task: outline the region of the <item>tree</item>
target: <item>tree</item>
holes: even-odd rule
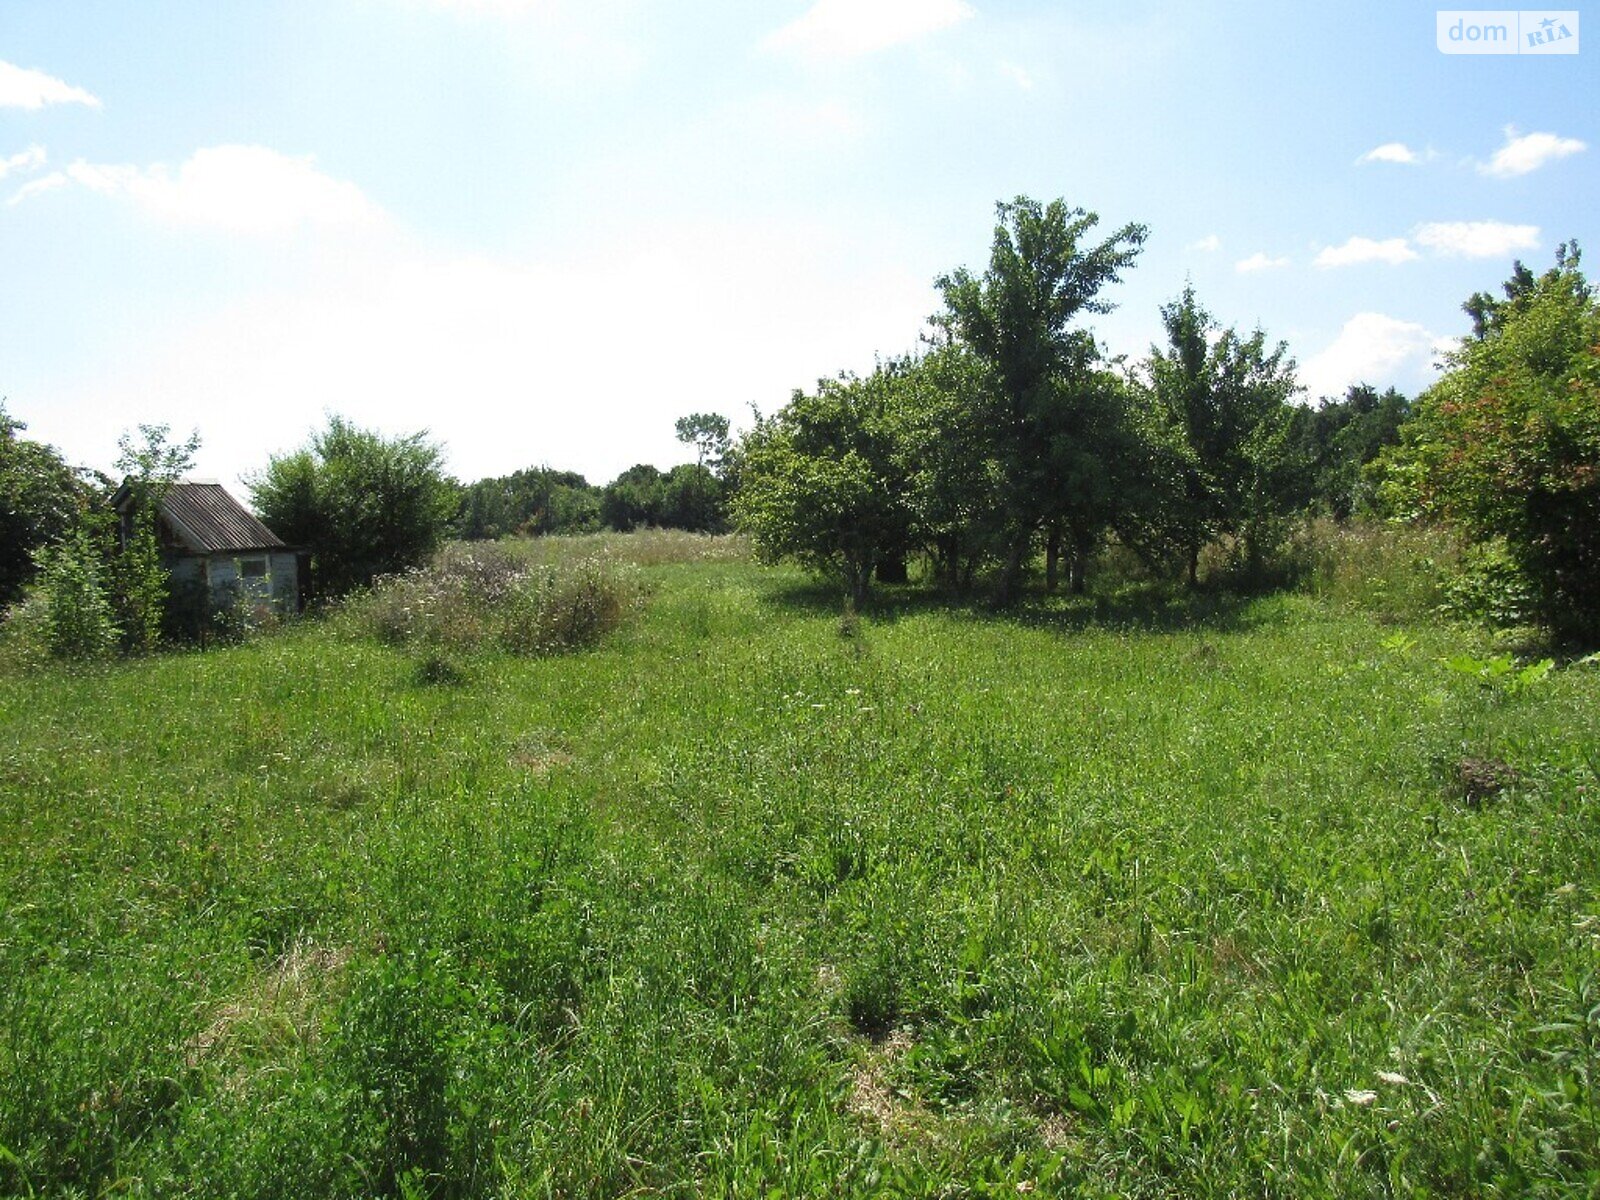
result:
[[[603,491],[600,506],[601,518],[605,525],[624,533],[637,527],[660,526],[664,523],[665,495],[665,475],[652,464],[637,464],[618,475]]]
[[[1530,282],[1521,263],[1505,289],[1508,300],[1481,305],[1482,292],[1467,304],[1476,332],[1447,358],[1448,371],[1418,400],[1399,447],[1384,456],[1382,495],[1398,515],[1453,520],[1478,542],[1501,542],[1533,595],[1537,617],[1559,636],[1582,640],[1600,639],[1600,302],[1580,270],[1577,245],[1561,245],[1555,267]]]
[[[879,367],[871,376],[820,380],[814,395],[796,391],[788,405],[771,419],[757,421],[740,446],[741,485],[734,499],[735,521],[752,535],[758,557],[769,562],[790,558],[816,573],[838,580],[854,604],[866,600],[874,571],[880,562],[903,557],[913,540],[913,512],[908,499],[910,489],[897,436],[901,370],[892,364]]]
[[[992,382],[986,364],[959,342],[934,347],[919,360],[901,360],[891,365],[898,375],[899,399],[894,411],[895,452],[898,472],[906,481],[910,521],[917,543],[931,554],[936,575],[948,586],[969,588],[976,571],[990,559],[999,536],[1000,467],[988,446],[987,414],[992,404]]]
[[[1292,399],[1298,388],[1285,343],[1269,348],[1262,329],[1242,338],[1231,327],[1212,337],[1217,325],[1196,298],[1191,287],[1160,311],[1169,338],[1165,349],[1153,347],[1144,369],[1147,402],[1152,408],[1150,426],[1162,449],[1158,457],[1168,494],[1147,522],[1183,559],[1191,587],[1197,583],[1199,553],[1206,544],[1223,534],[1240,536],[1251,568],[1257,567],[1281,530],[1282,520],[1294,506],[1294,492],[1300,469],[1291,439]]]
[[[591,532],[600,527],[600,489],[591,486],[579,473],[540,467],[517,471],[508,476],[482,479],[464,488],[456,521],[456,534],[465,539],[492,539],[512,534],[538,535],[567,532]]]
[[[370,583],[379,576],[422,565],[442,543],[460,503],[460,489],[443,471],[444,450],[423,431],[392,438],[358,427],[340,416],[330,416],[326,430],[313,434],[306,447],[271,459],[266,470],[248,480],[252,503],[262,518],[284,541],[311,549],[313,589],[320,596],[337,596]]]
[[[696,446],[696,464],[674,468],[667,483],[667,523],[675,527],[701,532],[715,532],[725,528],[725,511],[728,487],[725,472],[731,445],[729,419],[719,414],[695,413],[676,420],[675,429],[678,441]]]
[[[1051,516],[1064,517],[1079,495],[1070,476],[1099,453],[1094,441],[1101,429],[1092,413],[1101,395],[1097,383],[1098,349],[1090,332],[1072,326],[1079,314],[1108,312],[1112,306],[1097,295],[1133,263],[1148,233],[1144,225],[1128,224],[1097,246],[1080,245],[1099,217],[1056,200],[1045,206],[1020,196],[999,206],[989,268],[980,279],[963,268],[937,279],[946,309],[935,321],[986,363],[994,385],[984,425],[1000,474],[997,517],[1003,557],[997,599],[1003,604],[1014,598],[1035,536]],[[1092,504],[1075,514],[1081,527],[1092,523]]]
[[[1411,401],[1392,387],[1381,393],[1366,383],[1351,385],[1342,399],[1325,399],[1317,409],[1297,409],[1292,438],[1307,466],[1303,489],[1306,502],[1342,521],[1372,506],[1375,500],[1375,486],[1368,467],[1386,447],[1399,443],[1401,427],[1411,414]]]
[[[169,425],[140,425],[138,439],[125,432],[120,438],[116,468],[128,495],[122,509],[126,515],[113,535],[103,533],[111,605],[125,650],[138,653],[156,648],[171,603],[170,576],[162,557],[157,530],[160,501],[191,467],[201,441],[197,431],[181,442],[172,441]]]
[[[680,442],[694,445],[697,453],[697,465],[715,471],[719,470],[730,449],[730,423],[728,418],[719,414],[695,413],[678,419],[675,423],[676,437]]]
[[[27,427],[9,416],[0,399],[0,609],[18,599],[36,572],[36,555],[45,547],[60,541],[75,526],[85,498],[74,473],[52,447],[17,436]]]

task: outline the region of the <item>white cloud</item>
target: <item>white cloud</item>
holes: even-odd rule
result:
[[[261,146],[227,145],[198,150],[174,172],[162,163],[147,167],[94,164],[80,160],[66,168],[65,178],[99,193],[131,201],[154,216],[179,223],[207,225],[235,232],[260,234],[282,232],[305,224],[346,226],[379,223],[384,216],[354,184],[332,178],[316,170],[310,157],[291,157]],[[12,201],[48,187],[29,184]],[[60,186],[56,176],[37,181],[38,185]]]
[[[1538,132],[1518,136],[1512,126],[1505,130],[1507,140],[1487,164],[1480,164],[1478,169],[1481,173],[1501,178],[1508,178],[1527,174],[1551,162],[1586,150],[1586,143],[1577,139],[1560,137],[1552,133]]]
[[[842,237],[814,223],[745,226],[711,220],[697,225],[635,225],[569,259],[530,261],[436,254],[419,249],[403,232],[350,240],[337,256],[290,246],[283,257],[295,266],[290,281],[190,322],[181,317],[129,357],[87,364],[27,414],[31,436],[66,447],[77,460],[110,462],[115,431],[137,418],[200,431],[204,440],[197,472],[225,479],[264,467],[269,453],[291,449],[331,411],[396,434],[427,427],[449,448],[449,469],[467,480],[548,462],[604,481],[635,462],[683,462],[672,421],[690,411],[717,411],[739,420],[752,400],[769,413],[787,401],[791,391],[844,368],[870,372],[876,355],[910,350],[938,298],[923,272],[906,270],[867,238]],[[649,314],[647,320],[620,319],[619,303]]]
[[[1185,250],[1213,253],[1221,248],[1221,238],[1213,233],[1185,246]]]
[[[1402,142],[1391,142],[1379,145],[1361,156],[1356,160],[1358,164],[1377,162],[1400,164],[1414,164],[1420,162],[1420,156]]]
[[[1000,72],[1024,92],[1034,90],[1035,82],[1030,72],[1025,68],[1009,61],[1000,63]]]
[[[15,205],[31,196],[45,193],[61,187],[69,182],[68,177],[62,172],[58,171],[31,181],[23,185],[8,201],[8,205]]]
[[[1350,318],[1330,345],[1303,363],[1298,376],[1311,397],[1341,396],[1350,385],[1364,382],[1379,387],[1396,386],[1413,394],[1433,378],[1432,363],[1453,344],[1416,323],[1373,312],[1362,312]]]
[[[0,108],[19,108],[34,111],[50,104],[78,103],[97,108],[101,107],[101,101],[89,92],[36,70],[22,68],[0,60]]]
[[[1319,268],[1339,267],[1372,262],[1381,262],[1393,265],[1417,259],[1419,255],[1411,249],[1405,238],[1391,238],[1380,241],[1352,235],[1342,246],[1325,248],[1317,255],[1313,265]]]
[[[1434,222],[1418,225],[1413,236],[1417,242],[1444,256],[1479,258],[1498,257],[1520,250],[1537,249],[1539,244],[1539,228],[1531,225],[1515,225],[1494,221],[1473,221],[1469,222]]]
[[[1284,268],[1290,266],[1290,259],[1286,257],[1270,257],[1265,252],[1258,252],[1235,263],[1235,270],[1239,273],[1252,273],[1267,270]]]
[[[975,16],[974,9],[963,0],[817,0],[806,13],[769,36],[763,44],[767,49],[796,52],[805,57],[822,59],[847,58],[873,53],[940,31]]]
[[[13,171],[31,172],[46,162],[46,150],[41,146],[33,145],[26,150],[0,160],[0,180]]]

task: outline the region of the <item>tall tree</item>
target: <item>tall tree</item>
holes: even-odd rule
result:
[[[1219,535],[1239,535],[1252,566],[1258,564],[1293,501],[1296,467],[1291,436],[1292,399],[1299,387],[1284,342],[1270,348],[1260,328],[1243,338],[1230,327],[1216,334],[1216,324],[1188,286],[1179,299],[1161,308],[1168,346],[1153,349],[1145,365],[1145,379],[1171,491],[1153,522],[1182,557],[1191,587],[1197,582],[1200,550]]]
[[[1056,200],[1043,206],[1025,196],[999,204],[989,267],[980,278],[963,268],[936,280],[946,307],[936,321],[988,365],[994,385],[984,425],[1000,472],[998,518],[1002,563],[997,599],[1003,604],[1015,598],[1034,539],[1072,485],[1061,476],[1071,457],[1065,444],[1078,441],[1087,462],[1098,427],[1090,413],[1098,395],[1095,379],[1099,355],[1091,332],[1073,325],[1082,313],[1105,313],[1113,307],[1098,294],[1133,263],[1148,233],[1144,225],[1128,224],[1097,245],[1084,243],[1099,217]]]
[[[678,441],[695,446],[697,454],[697,465],[714,471],[719,470],[730,448],[730,423],[728,418],[719,414],[707,413],[695,413],[678,419],[675,423],[675,432]]]

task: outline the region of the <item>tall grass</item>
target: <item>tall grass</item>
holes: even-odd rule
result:
[[[251,1196],[1581,1196],[1600,1174],[1600,757],[1600,667],[1579,663],[1530,674],[1461,671],[1462,656],[1487,653],[1474,631],[1294,594],[1192,606],[1170,621],[1101,620],[1083,600],[998,616],[888,593],[840,638],[837,608],[806,603],[796,574],[692,560],[642,569],[656,594],[629,629],[584,655],[487,655],[458,687],[416,687],[411,651],[314,622],[216,652],[6,677],[0,699],[0,1195]]]
[[[1407,525],[1362,521],[1340,524],[1324,518],[1309,523],[1293,538],[1289,553],[1301,564],[1305,585],[1317,596],[1388,621],[1435,619],[1447,609],[1452,581],[1459,574],[1464,548],[1459,535],[1442,526]]]
[[[706,534],[674,529],[647,528],[624,533],[613,532],[506,539],[494,544],[520,561],[539,564],[552,564],[590,558],[648,567],[687,563],[722,563],[749,562],[753,557],[749,539],[741,534]]]
[[[541,562],[502,543],[452,544],[429,566],[381,581],[346,607],[345,619],[389,642],[468,652],[491,648],[517,654],[547,654],[589,646],[619,627],[641,604],[644,592],[636,568],[592,555],[572,555]]]

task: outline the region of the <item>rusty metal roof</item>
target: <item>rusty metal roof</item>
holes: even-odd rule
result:
[[[219,484],[179,483],[172,486],[160,502],[160,514],[182,541],[195,551],[205,553],[267,550],[287,548],[285,544]]]

